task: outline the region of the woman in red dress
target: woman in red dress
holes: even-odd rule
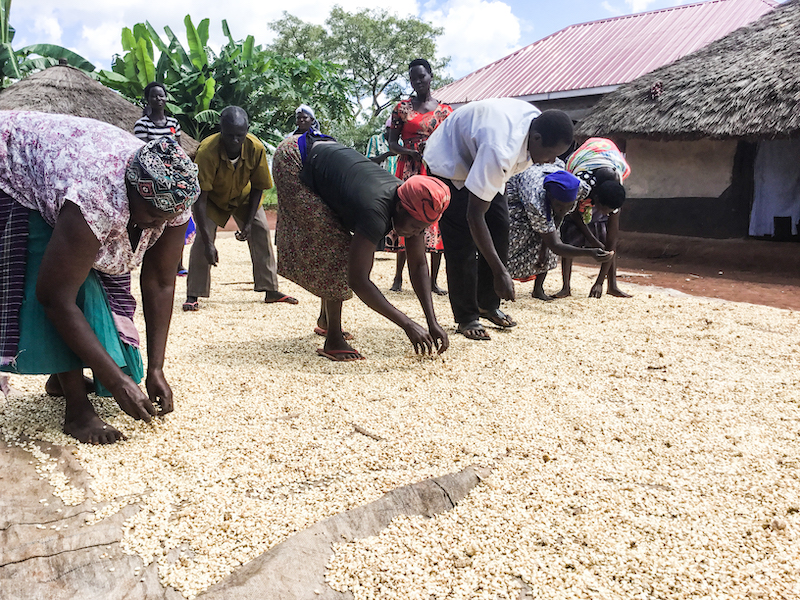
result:
[[[422,159],[427,139],[436,128],[453,110],[449,105],[440,103],[431,94],[432,71],[429,62],[424,59],[415,59],[409,65],[409,78],[415,95],[398,103],[392,113],[389,135],[389,148],[399,155],[396,176],[404,181],[414,175],[428,175],[426,167]],[[437,285],[437,280],[443,246],[437,223],[425,230],[426,249],[431,255],[431,288],[434,293],[442,295],[448,293]],[[400,291],[402,287],[402,274],[405,262],[404,240],[391,232],[386,239],[385,250],[397,253],[397,270],[391,291]],[[402,145],[398,142],[402,138]]]

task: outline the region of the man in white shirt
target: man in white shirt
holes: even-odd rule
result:
[[[500,310],[500,299],[515,300],[514,285],[507,269],[509,218],[505,189],[508,179],[535,163],[548,163],[567,151],[573,140],[573,123],[565,112],[553,110],[542,112],[530,103],[507,98],[473,102],[458,109],[440,124],[428,140],[424,154],[429,173],[445,181],[451,189],[451,203],[439,222],[447,263],[447,276],[450,301],[459,332],[469,339],[482,340],[491,339],[478,319],[482,316],[501,328],[514,327],[516,322]]]

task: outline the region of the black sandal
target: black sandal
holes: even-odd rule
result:
[[[495,309],[490,311],[486,310],[480,310],[480,314],[481,318],[485,318],[498,327],[505,329],[514,327],[518,324],[512,318],[498,309]]]
[[[463,324],[459,324],[456,329],[456,332],[464,335],[467,339],[481,341],[490,340],[491,338],[486,329],[482,326],[478,320],[476,320]]]

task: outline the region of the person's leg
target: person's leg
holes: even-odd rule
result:
[[[437,278],[440,268],[442,252],[430,252],[431,260],[431,288],[432,292],[438,295],[447,295],[448,291],[438,286]]]
[[[276,257],[271,239],[271,235],[264,211],[259,208],[253,219],[250,232],[247,241],[252,264],[254,280],[254,289],[258,292],[265,292],[265,302],[276,302],[280,301],[292,304],[297,304],[297,300],[278,291],[278,281]],[[241,213],[237,212],[234,216],[237,226],[241,229],[244,224]]]
[[[197,302],[198,297],[210,297],[210,279],[211,267],[206,258],[201,235],[197,235],[191,247],[189,261],[189,272],[187,278],[187,296],[184,310],[196,310]],[[205,224],[205,230],[209,240],[213,243],[216,237],[217,225],[210,219],[206,219]]]
[[[183,249],[181,252],[181,256],[178,267],[177,274],[179,276],[187,276],[188,272],[183,263]]]
[[[394,279],[390,291],[398,292],[402,290],[403,271],[406,263],[406,256],[405,251],[398,251],[396,254],[396,269]]]
[[[441,219],[439,225],[445,249],[446,271],[450,303],[456,322],[462,327],[478,323],[479,313],[477,298],[477,250],[472,237],[467,220],[467,209],[469,193],[465,187],[458,191],[448,180],[442,180],[449,185],[451,196],[451,202]],[[470,327],[470,331],[476,328]]]
[[[555,293],[553,298],[564,298],[571,295],[571,274],[573,261],[569,258],[561,258],[562,289]]]
[[[509,317],[500,311],[500,299],[494,291],[494,275],[485,258],[479,254],[478,261],[477,297],[479,308],[479,314],[500,327],[512,327],[517,324]],[[508,261],[509,237],[509,215],[507,199],[504,195],[498,194],[492,201],[485,217],[486,223],[492,238],[493,244],[498,256],[505,266]]]
[[[326,301],[323,299],[321,299],[320,314],[318,318],[317,326],[320,330],[327,331],[328,329],[327,315],[326,306]]]
[[[78,369],[57,374],[58,380],[65,397],[65,416],[63,429],[65,433],[74,437],[83,443],[102,444],[111,444],[125,437],[119,430],[100,419],[88,398],[82,370]]]
[[[623,291],[618,287],[616,273],[617,258],[616,253],[608,268],[607,279],[607,293],[613,297],[629,298],[633,296]],[[606,248],[616,250],[619,233],[619,225],[620,213],[618,212],[609,216],[606,227]]]
[[[618,287],[616,269],[617,257],[615,255],[611,262],[607,278],[607,293],[612,296],[623,298],[630,298],[633,296],[623,291]]]
[[[64,396],[64,392],[57,374],[51,374],[45,384],[45,391],[48,395],[57,397]],[[96,391],[93,379],[89,378],[84,375],[83,377],[85,388],[87,393],[93,393]]]
[[[324,309],[328,326],[324,348],[317,350],[317,353],[333,361],[345,361],[360,360],[364,358],[360,353],[347,343],[346,332],[342,332],[341,317],[343,301],[334,300],[323,300]]]
[[[550,301],[556,298],[545,293],[543,287],[544,281],[547,275],[547,272],[537,274],[534,285],[534,289],[532,293],[532,297],[538,299],[545,301]]]

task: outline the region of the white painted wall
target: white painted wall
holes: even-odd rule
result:
[[[631,168],[631,174],[624,184],[629,198],[664,198],[719,197],[731,184],[734,157],[737,145],[737,141],[715,141],[706,139],[692,142],[675,141],[671,142],[655,142],[643,140],[627,140],[625,157]]]

